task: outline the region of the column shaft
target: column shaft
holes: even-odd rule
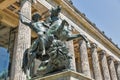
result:
[[[73,41],[68,41],[67,43],[66,41],[66,46],[69,50],[69,55],[73,58],[71,59],[70,60],[70,69],[76,71],[75,56],[74,49]]]
[[[116,69],[118,80],[120,80],[120,62],[118,61],[116,61],[116,65],[115,63]]]
[[[115,68],[113,60],[111,56],[109,56],[108,59],[108,61],[110,72],[112,80],[117,80],[117,77]]]
[[[91,46],[92,46],[91,50],[92,60],[93,68],[95,80],[102,80],[102,77],[100,68],[99,61],[97,53],[97,46],[94,42]]]
[[[16,38],[15,46],[13,47],[15,47],[14,50],[13,57],[14,55],[13,60],[12,67],[13,67],[11,71],[11,80],[26,80],[26,76],[23,71],[22,68],[23,55],[26,49],[30,47],[31,39],[31,31],[29,27],[27,26],[26,26],[20,22],[19,21],[18,34]],[[22,4],[21,7],[21,14],[22,14],[28,18],[29,19],[31,19],[31,4],[29,0],[23,0],[21,4]]]
[[[102,69],[104,80],[111,80],[110,77],[110,75],[107,62],[106,55],[105,56],[106,52],[103,50],[99,53],[102,53],[100,55],[101,61]]]
[[[80,40],[80,56],[81,62],[81,66],[82,70],[81,68],[83,74],[84,74],[89,77],[91,77],[90,70],[89,61],[88,60],[88,56],[86,44],[84,40]]]

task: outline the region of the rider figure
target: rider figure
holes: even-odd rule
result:
[[[24,24],[28,26],[34,31],[38,34],[38,37],[33,43],[29,49],[29,51],[30,53],[35,50],[36,50],[36,49],[40,44],[41,47],[42,55],[45,55],[45,50],[44,41],[44,37],[46,33],[46,29],[44,25],[44,22],[38,20],[42,19],[41,18],[41,16],[37,13],[35,13],[32,17],[32,21],[29,21],[29,22],[23,19],[25,18],[21,13],[20,16],[20,21]],[[37,44],[40,43],[39,45]]]

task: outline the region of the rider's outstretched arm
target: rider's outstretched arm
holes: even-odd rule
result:
[[[22,23],[30,27],[31,29],[32,25],[32,22],[29,20],[23,20],[27,17],[24,17],[21,13],[20,15],[20,19],[21,23]]]

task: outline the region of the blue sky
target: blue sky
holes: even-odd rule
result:
[[[1,47],[0,48],[0,74],[4,69],[5,71],[8,67],[9,61],[9,54],[8,54],[6,49]]]
[[[72,0],[73,4],[76,8],[78,8],[79,11],[86,14],[86,17],[92,22],[96,24],[96,25],[100,30],[105,32],[105,36],[106,35],[110,38],[112,38],[112,41],[120,47],[120,0]]]

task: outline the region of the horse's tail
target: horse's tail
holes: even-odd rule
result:
[[[30,49],[26,49],[23,56],[22,69],[24,72],[25,73],[26,73],[26,69],[28,62],[28,50]]]

